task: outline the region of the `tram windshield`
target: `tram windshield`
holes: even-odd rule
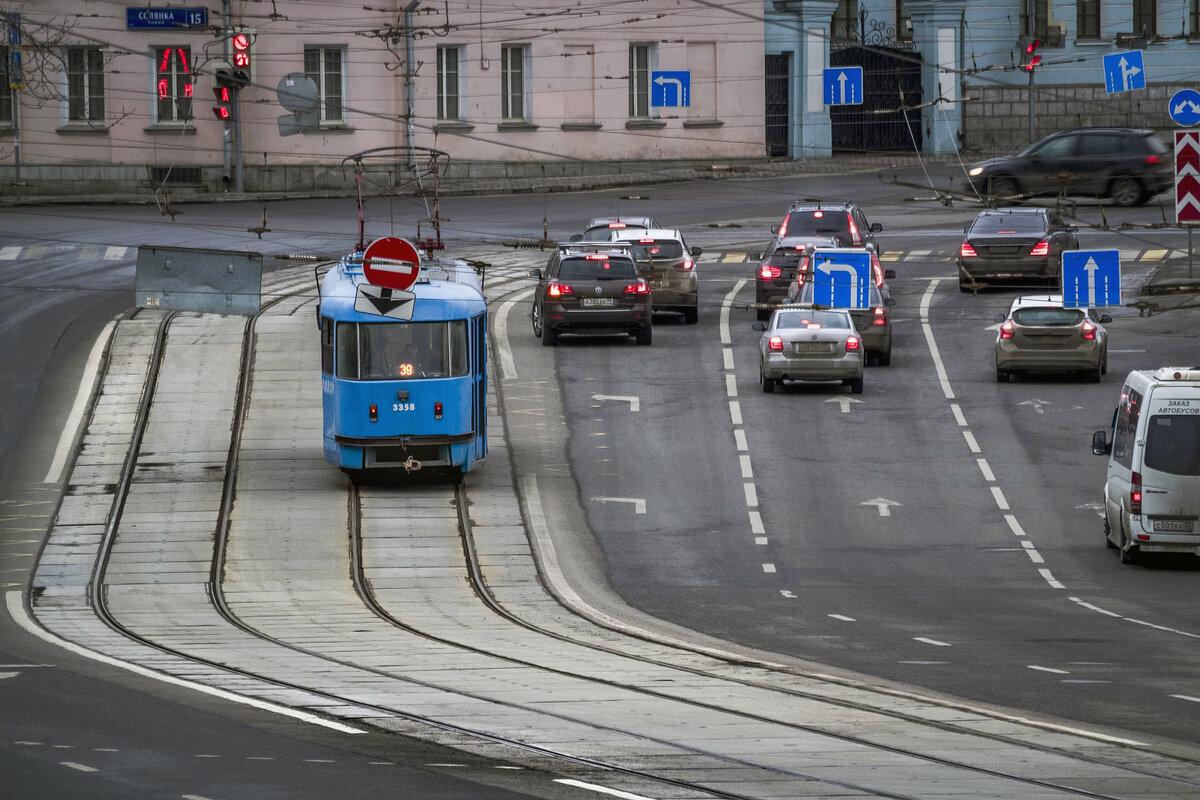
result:
[[[466,319],[449,321],[365,323],[339,322],[337,326],[337,348],[336,371],[339,378],[353,380],[407,380],[466,376],[469,371],[469,361]]]

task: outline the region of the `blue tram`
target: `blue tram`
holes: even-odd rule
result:
[[[372,286],[363,274],[363,251],[357,251],[328,270],[321,281],[318,313],[321,341],[324,457],[356,479],[373,470],[439,468],[460,481],[464,473],[482,464],[486,455],[486,305],[476,271],[462,261],[422,260],[420,272],[408,293]]]

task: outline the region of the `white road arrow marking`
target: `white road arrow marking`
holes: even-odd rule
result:
[[[838,403],[841,407],[841,413],[849,413],[851,404],[861,404],[863,401],[847,397],[834,397],[826,400],[825,403]]]
[[[609,497],[603,496],[597,496],[590,499],[594,502],[609,503],[608,502],[633,504],[635,514],[646,514],[646,503],[644,499],[638,498]]]
[[[0,672],[0,679],[6,679],[16,677],[21,673],[15,672]]]
[[[883,498],[878,498],[860,503],[860,505],[872,506],[876,506],[880,517],[886,517],[891,516],[891,507],[899,507],[903,505],[898,502]]]
[[[1036,413],[1040,414],[1044,413],[1044,407],[1050,405],[1050,402],[1039,399],[1032,399],[1034,400],[1023,401],[1017,404],[1020,405],[1026,405],[1034,407]]]
[[[607,401],[628,402],[630,405],[630,411],[635,413],[640,410],[640,399],[636,396],[620,396],[597,394],[592,396],[592,399],[601,402]]]

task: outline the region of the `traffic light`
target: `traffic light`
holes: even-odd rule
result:
[[[1035,54],[1042,41],[1038,39],[1029,39],[1024,45],[1025,60],[1022,66],[1025,70],[1031,72],[1042,63],[1042,56]]]
[[[245,33],[237,33],[231,38],[232,50],[232,62],[235,85],[239,88],[246,86],[250,81],[252,56],[251,49],[251,37]]]
[[[218,104],[213,107],[214,115],[221,120],[232,120],[234,112],[233,95],[233,91],[229,85],[219,85],[212,88]]]

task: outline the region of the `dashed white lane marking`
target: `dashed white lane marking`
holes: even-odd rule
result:
[[[839,614],[828,614],[829,617],[835,619],[842,621],[851,622],[857,621],[855,618]]]
[[[915,641],[940,647],[951,647],[950,643],[925,637],[914,637],[914,641]]]
[[[92,767],[74,762],[60,762],[62,766],[88,773],[97,772],[97,768]]]
[[[1070,671],[1059,669],[1034,665],[1028,665],[1028,669],[1055,674],[1064,674],[1062,675],[1070,674]]]
[[[729,402],[730,415],[733,426],[740,426],[743,424],[741,410],[739,401],[734,400]]]
[[[1186,695],[1174,694],[1170,697],[1196,703],[1200,703],[1200,698]]]
[[[1007,511],[1011,509],[1001,488],[997,486],[990,487],[990,488],[995,501],[999,509],[1003,511]]]
[[[772,563],[763,563],[762,568],[763,572],[768,574],[772,574],[776,573],[776,566]]]
[[[977,459],[977,463],[983,476],[986,481],[991,482],[995,482],[995,476],[990,467],[986,459],[982,458]]]
[[[595,784],[583,782],[573,779],[563,779],[554,779],[554,782],[579,788],[627,800],[653,800],[651,798]]]

